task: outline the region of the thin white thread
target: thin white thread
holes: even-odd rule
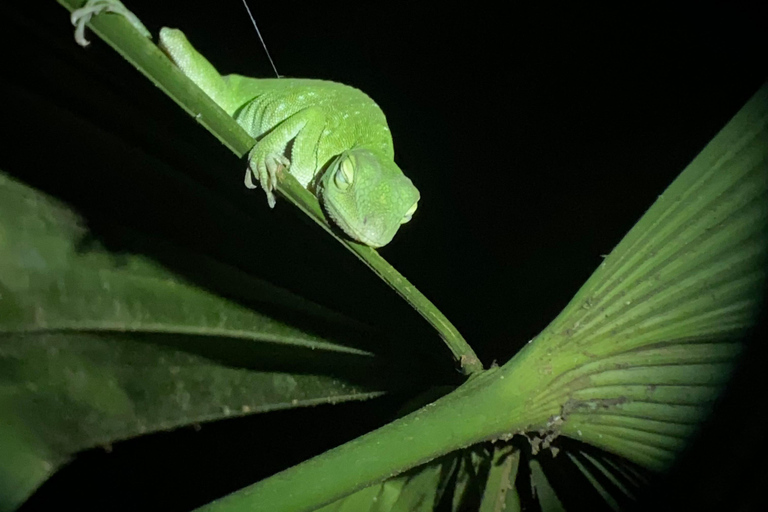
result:
[[[277,78],[281,78],[281,77],[277,70],[273,60],[269,52],[255,20],[247,3],[246,0],[242,0],[244,6],[250,18],[263,47],[270,63]]]

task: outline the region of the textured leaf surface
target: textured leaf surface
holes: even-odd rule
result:
[[[520,460],[520,451],[510,446],[495,448],[494,454],[483,495],[480,512],[501,512],[505,510],[511,511],[516,509],[514,504],[507,501],[516,502],[516,496],[507,497],[508,493],[513,492]]]
[[[63,205],[26,186],[0,174],[0,495],[6,508],[13,508],[75,451],[146,433],[203,421],[303,405],[369,398],[380,393],[360,374],[371,371],[374,358],[367,352],[339,344],[205,291],[177,277],[149,259],[136,255],[114,255],[88,243],[88,233],[81,220]],[[238,275],[243,285],[269,291],[266,284]],[[206,269],[224,275],[227,271],[208,261]],[[285,302],[286,292],[274,289],[274,298]]]
[[[542,512],[558,512],[566,510],[549,481],[539,462],[535,460],[531,460],[529,464],[531,472],[531,480],[534,494],[537,498],[541,508]]]
[[[537,442],[545,449],[556,435],[564,434],[621,455],[647,467],[659,470],[667,468],[711,409],[743,351],[742,340],[761,312],[768,248],[768,86],[764,86],[687,167],[599,267],[562,313],[507,368],[511,372],[520,368],[524,374],[510,375],[530,391],[525,414],[541,433]]]
[[[456,467],[457,459],[453,457],[448,457],[422,466],[376,485],[370,486],[317,510],[317,512],[431,512],[439,501],[447,480]]]
[[[632,510],[638,507],[638,497],[653,479],[654,474],[618,456],[566,438],[556,443],[558,450],[540,453],[530,464],[531,479],[543,508],[545,501],[551,506],[560,506],[566,510]]]

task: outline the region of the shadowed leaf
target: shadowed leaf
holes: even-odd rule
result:
[[[184,281],[149,259],[136,255],[117,255],[82,244],[88,233],[80,219],[68,208],[34,190],[0,174],[0,419],[0,491],[5,509],[12,509],[72,454],[80,450],[151,432],[205,421],[298,406],[371,398],[382,393],[375,383],[377,372],[372,354],[331,341],[215,295]],[[273,288],[275,300],[286,301],[286,293]],[[250,279],[252,286],[269,286]]]

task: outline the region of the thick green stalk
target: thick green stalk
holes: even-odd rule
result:
[[[488,439],[493,439],[508,431],[514,418],[531,417],[524,414],[525,402],[522,395],[509,393],[508,384],[497,368],[480,374],[449,395],[411,414],[346,444],[198,509],[201,512],[229,512],[248,511],[289,512],[310,511],[362,488],[433,459],[442,454]],[[540,418],[543,425],[547,418]]]

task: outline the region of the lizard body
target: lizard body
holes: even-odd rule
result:
[[[380,247],[390,242],[401,225],[409,221],[417,207],[420,193],[395,163],[392,137],[384,114],[375,102],[360,90],[336,82],[308,79],[257,79],[235,74],[223,76],[195,49],[179,29],[162,28],[158,45],[178,67],[258,142],[249,153],[245,181],[246,187],[255,188],[257,180],[266,193],[269,205],[274,207],[278,172],[285,169],[319,199],[332,222],[352,239],[373,247]],[[138,19],[117,0],[88,0],[83,8],[73,13],[72,20],[77,27],[76,38],[83,45],[82,27],[93,15],[106,11],[124,15],[145,35],[150,35]]]

